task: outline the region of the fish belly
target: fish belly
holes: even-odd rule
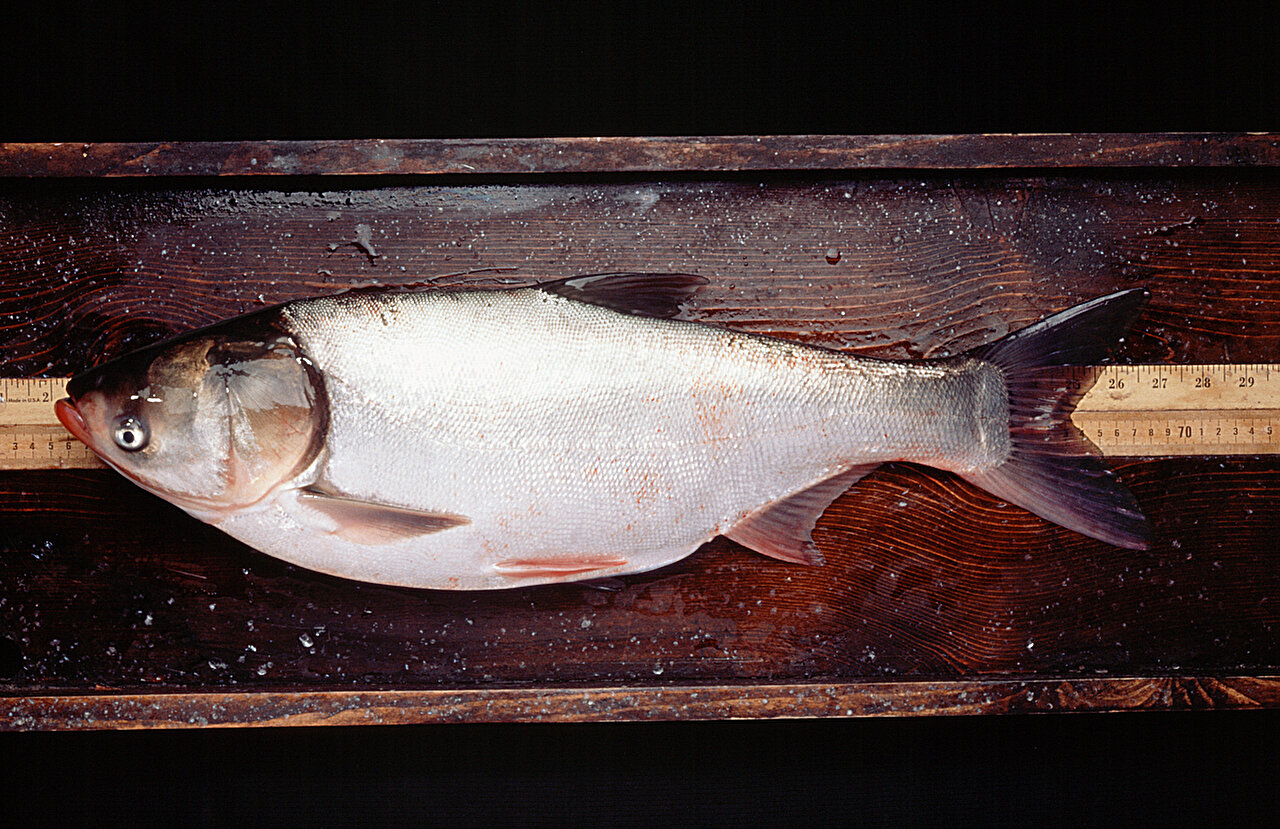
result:
[[[1002,380],[986,366],[911,365],[869,360],[693,323],[633,316],[529,289],[497,292],[355,294],[293,304],[284,310],[289,325],[324,377],[330,406],[326,448],[316,466],[256,509],[229,517],[218,526],[255,547],[307,567],[351,578],[421,587],[481,589],[644,571],[680,559],[751,512],[857,465],[906,458],[955,469],[998,462],[1008,430]],[[309,518],[295,488],[317,482],[353,500],[463,516],[467,524],[379,544],[352,543]]]

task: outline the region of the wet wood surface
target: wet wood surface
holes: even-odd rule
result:
[[[1280,142],[1274,134],[1232,133],[1104,134],[619,137],[400,140],[0,144],[0,176],[47,177],[391,175],[664,172],[707,172],[784,170],[1126,167],[1153,168],[1275,166],[1280,163]]]
[[[308,572],[259,554],[106,471],[14,471],[0,476],[0,728],[538,719],[651,719],[1198,707],[1275,707],[1280,701],[1280,459],[1243,457],[1122,460],[1112,463],[1154,523],[1156,546],[1147,552],[1116,549],[1039,520],[943,472],[905,464],[887,464],[836,501],[814,532],[828,563],[816,569],[778,562],[719,538],[679,564],[605,585],[566,585],[484,593],[418,591],[358,584]],[[0,375],[64,375],[183,330],[277,302],[375,282],[437,286],[518,284],[568,275],[616,270],[697,272],[710,279],[684,313],[689,318],[892,359],[956,354],[1088,297],[1139,285],[1154,297],[1120,355],[1125,362],[1273,362],[1280,352],[1280,177],[1254,160],[1211,169],[1009,169],[825,170],[818,154],[807,172],[592,174],[393,180],[373,176],[103,179],[104,168],[0,181]],[[0,169],[11,171],[35,150],[0,150]],[[1190,157],[1202,138],[1162,137]],[[1275,136],[1249,136],[1255,146],[1274,146]]]

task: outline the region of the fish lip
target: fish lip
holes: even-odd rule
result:
[[[83,416],[76,407],[74,401],[68,397],[56,401],[54,405],[55,414],[59,421],[68,432],[78,440],[92,449],[93,445],[91,436]]]

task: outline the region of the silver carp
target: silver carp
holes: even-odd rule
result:
[[[364,581],[426,588],[488,589],[606,577],[649,570],[680,560],[719,534],[785,562],[821,563],[809,532],[833,499],[884,461],[911,461],[951,471],[1001,498],[1084,535],[1127,548],[1147,548],[1151,532],[1132,495],[1106,472],[1068,420],[1074,397],[1036,382],[1043,368],[1105,359],[1149,296],[1144,290],[1124,291],[1084,303],[959,357],[906,362],[871,359],[674,318],[704,278],[679,274],[602,274],[504,290],[363,290],[287,303],[194,331],[75,376],[56,412],[67,429],[131,481],[260,551],[313,570]]]

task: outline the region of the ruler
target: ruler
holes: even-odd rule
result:
[[[1074,424],[1108,456],[1246,455],[1280,454],[1280,364],[1201,364],[1197,365],[1114,365],[1086,371],[1098,378],[1077,405],[1072,417]]]
[[[89,449],[72,436],[61,426],[54,413],[53,402],[65,396],[66,378],[0,378],[0,469],[98,468],[106,466]]]
[[[1093,383],[1077,404],[1071,420],[1107,456],[1142,457],[1280,454],[1280,364],[1210,364],[1206,365],[1117,365],[1077,369],[1071,374],[1083,389]],[[53,412],[53,402],[65,395],[66,378],[0,378],[0,469],[97,468],[105,464],[61,427]]]

